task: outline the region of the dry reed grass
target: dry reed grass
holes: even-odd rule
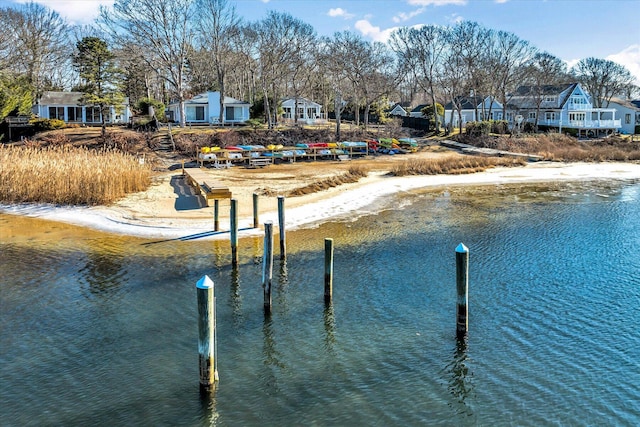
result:
[[[545,160],[570,162],[575,161],[591,162],[612,161],[640,161],[640,144],[631,142],[627,139],[616,137],[610,137],[602,139],[580,140],[573,137],[558,133],[551,132],[546,134],[528,135],[513,138],[507,137],[491,137],[479,138],[474,141],[469,141],[472,145],[514,152],[518,152],[541,155]]]
[[[527,163],[524,159],[516,158],[488,157],[464,156],[459,157],[449,157],[438,159],[432,159],[424,160],[412,159],[399,163],[393,167],[389,174],[395,176],[422,175],[453,174],[467,174],[481,172],[489,168],[499,166],[521,166]]]
[[[6,203],[34,202],[67,205],[92,205],[107,204],[117,201],[129,193],[146,190],[151,182],[151,165],[141,162],[135,156],[109,149],[97,151],[74,147],[53,145],[48,147],[24,146],[0,146],[0,201]]]
[[[353,183],[358,181],[362,178],[367,176],[368,172],[366,168],[358,166],[353,166],[345,173],[340,175],[327,178],[302,187],[297,188],[290,191],[285,195],[291,197],[292,197],[310,194],[349,183]]]

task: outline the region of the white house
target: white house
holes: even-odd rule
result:
[[[100,107],[92,105],[85,105],[81,102],[83,94],[82,92],[68,92],[45,91],[32,108],[32,110],[39,118],[63,120],[65,123],[78,124],[97,125],[102,123]],[[127,123],[131,114],[129,106],[128,98],[125,98],[123,104],[119,106],[111,106],[109,110],[109,114],[105,119],[105,123]]]
[[[315,102],[302,97],[290,97],[292,98],[287,98],[282,101],[282,108],[283,112],[282,117],[283,119],[293,121],[297,118],[299,120],[312,123],[321,118],[321,112],[322,106]]]
[[[411,117],[420,117],[424,118],[425,117],[423,113],[422,114],[422,109],[428,105],[429,104],[420,104],[412,109],[409,113],[408,115]]]
[[[398,103],[397,103],[389,110],[388,115],[391,116],[400,116],[404,117],[409,115],[408,113],[402,105]]]
[[[634,134],[636,127],[640,125],[640,105],[636,106],[635,103],[640,104],[639,101],[632,102],[616,98],[614,98],[609,102],[608,107],[616,109],[616,116],[620,117],[621,125],[619,132],[623,134],[631,135]]]
[[[469,97],[459,96],[455,98],[455,104],[452,100],[444,106],[445,113],[444,116],[446,124],[450,124],[454,127],[458,127],[461,119],[463,127],[466,122],[474,121],[493,120],[503,120],[503,105],[492,97],[476,95],[471,94]]]
[[[578,82],[563,85],[545,86],[533,89],[528,86],[520,86],[515,93],[510,94],[507,107],[508,111],[506,119],[512,123],[514,118],[520,115],[527,122],[558,129],[561,133],[565,129],[576,129],[578,136],[597,136],[612,133],[621,128],[621,120],[616,118],[616,108],[594,108],[589,95]]]
[[[220,91],[214,92],[207,92],[199,94],[184,102],[185,106],[185,123],[199,124],[218,123],[220,114]],[[250,119],[249,113],[250,103],[224,96],[224,114],[223,118],[225,123],[243,123]],[[167,109],[169,119],[176,122],[180,122],[180,112],[179,103],[170,103]]]

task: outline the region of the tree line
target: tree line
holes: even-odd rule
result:
[[[35,3],[0,9],[0,24],[5,30],[0,33],[0,119],[11,114],[28,113],[33,102],[46,90],[80,90],[93,103],[100,106],[126,95],[132,105],[153,100],[180,104],[182,126],[185,119],[184,101],[195,94],[207,91],[221,91],[221,104],[226,95],[253,103],[253,117],[262,117],[269,128],[277,124],[279,103],[285,96],[310,98],[335,114],[338,136],[340,132],[340,116],[345,109],[351,110],[358,121],[362,111],[366,127],[370,111],[387,108],[389,100],[410,103],[425,96],[433,107],[438,129],[437,104],[452,102],[456,110],[459,96],[472,92],[490,96],[506,106],[509,94],[526,85],[534,98],[543,86],[574,81],[581,82],[592,97],[596,107],[605,106],[613,96],[637,94],[633,76],[624,66],[611,61],[592,57],[583,59],[570,69],[560,59],[512,33],[488,28],[474,22],[464,21],[448,27],[429,25],[400,28],[392,33],[388,43],[372,42],[351,31],[336,32],[331,36],[319,36],[311,25],[286,13],[272,11],[259,21],[247,22],[238,15],[232,1],[224,0],[116,0],[111,8],[102,7],[99,16],[91,26],[71,26],[53,10]],[[222,107],[218,121],[224,122]]]

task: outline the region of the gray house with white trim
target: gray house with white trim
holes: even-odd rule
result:
[[[94,105],[87,105],[82,102],[83,92],[45,91],[32,108],[32,112],[40,118],[49,119],[58,119],[70,124],[98,125],[102,123],[100,108]],[[113,106],[109,107],[109,113],[105,120],[106,123],[127,123],[131,114],[128,98],[124,98],[123,104],[119,106]]]

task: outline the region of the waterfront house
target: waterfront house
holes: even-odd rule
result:
[[[503,120],[503,105],[491,97],[487,96],[475,95],[472,93],[468,96],[459,96],[453,101],[448,102],[444,107],[445,112],[444,116],[446,124],[450,124],[454,127],[458,127],[461,119],[463,127],[468,122],[472,121],[495,120]]]
[[[590,96],[578,82],[569,84],[539,86],[521,86],[514,93],[509,95],[507,109],[507,119],[513,126],[515,117],[520,116],[526,122],[547,128],[556,129],[560,132],[571,129],[579,136],[595,137],[613,133],[621,129],[621,120],[616,118],[616,108],[594,108]]]
[[[401,104],[397,103],[396,104],[392,106],[392,108],[388,111],[388,115],[391,116],[399,116],[403,117],[408,116],[407,110],[401,105]]]
[[[292,97],[282,100],[282,118],[286,121],[303,121],[309,124],[315,123],[316,121],[321,119],[322,115],[321,114],[322,106],[314,101],[301,97]]]
[[[189,124],[218,124],[220,115],[220,91],[207,92],[196,95],[192,98],[184,101],[185,111],[185,122]],[[223,106],[223,114],[224,123],[235,124],[246,122],[250,117],[249,113],[250,103],[225,96]],[[180,109],[178,101],[170,104],[167,108],[167,114],[170,121],[180,122]]]
[[[48,119],[59,119],[69,124],[100,125],[102,122],[100,107],[93,105],[88,105],[82,102],[83,92],[45,91],[32,108],[33,113],[41,118]],[[128,98],[124,98],[123,105],[109,107],[109,112],[105,120],[106,124],[113,123],[127,123],[131,114],[129,106]]]
[[[614,108],[616,111],[616,117],[620,117],[621,125],[619,129],[619,133],[630,135],[634,134],[637,127],[640,127],[640,101],[626,101],[619,98],[612,98],[608,105],[609,108]]]
[[[423,113],[422,114],[422,109],[423,109],[430,104],[420,104],[415,107],[409,112],[409,116],[412,117],[416,117],[423,118],[425,117]]]

